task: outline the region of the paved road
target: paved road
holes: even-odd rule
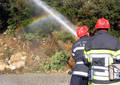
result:
[[[71,85],[69,84],[71,76],[70,75],[62,74],[25,74],[23,75],[0,75],[0,85]]]

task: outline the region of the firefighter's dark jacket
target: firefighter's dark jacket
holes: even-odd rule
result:
[[[88,39],[88,37],[86,36],[84,36],[82,37],[73,44],[72,49],[72,56],[74,59],[76,63],[73,69],[73,75],[77,75],[85,77],[89,76],[88,75],[88,68],[86,64],[85,66],[85,60],[86,62],[84,55],[84,51],[85,45]]]
[[[106,49],[111,50],[115,50],[115,51],[120,49],[120,43],[117,38],[114,37],[107,32],[103,31],[99,31],[98,33],[89,39],[86,45],[85,49],[86,51],[100,49],[105,49],[108,50]]]
[[[115,51],[120,50],[120,44],[119,40],[111,35],[107,32],[103,31],[100,31],[93,36],[94,37],[89,38],[89,39],[86,44],[85,47],[85,51],[87,52],[91,50],[110,50]],[[103,60],[99,58],[96,58],[92,60],[92,65],[95,66],[104,66],[105,62],[104,64],[104,58]],[[116,81],[107,81],[103,82],[95,81],[94,82],[99,84],[104,83],[112,83]]]

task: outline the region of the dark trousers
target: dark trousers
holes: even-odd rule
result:
[[[70,85],[88,85],[88,78],[75,75],[72,75],[70,83]]]

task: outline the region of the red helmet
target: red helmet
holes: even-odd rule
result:
[[[118,24],[118,28],[120,28],[120,24]]]
[[[103,28],[105,28],[110,29],[110,25],[109,21],[104,18],[101,18],[100,20],[99,18],[95,26],[96,29]]]
[[[88,35],[88,33],[87,33],[89,29],[89,28],[85,26],[82,26],[78,28],[77,31],[77,35],[79,38],[83,36]]]

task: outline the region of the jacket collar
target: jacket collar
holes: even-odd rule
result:
[[[98,31],[100,32],[96,33],[97,34],[109,33],[106,31]]]

